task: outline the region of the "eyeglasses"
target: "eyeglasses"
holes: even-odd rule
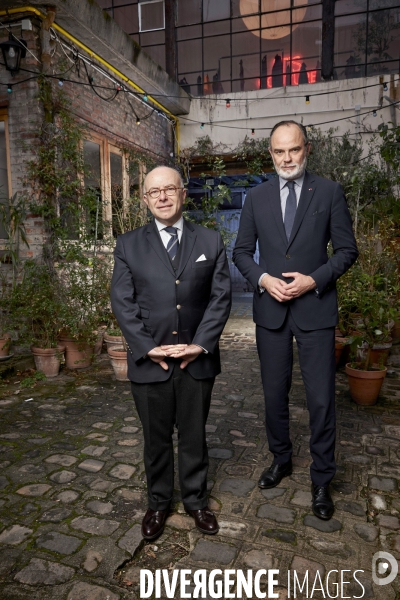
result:
[[[171,185],[164,188],[158,189],[160,188],[153,188],[144,194],[152,199],[156,199],[160,197],[162,191],[164,191],[165,195],[169,197],[170,197],[174,196],[177,192],[177,190],[185,189],[184,188]]]

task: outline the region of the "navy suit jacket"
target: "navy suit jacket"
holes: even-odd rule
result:
[[[256,324],[271,329],[278,329],[284,322],[289,306],[297,326],[305,330],[314,330],[335,326],[338,321],[337,296],[335,282],[356,260],[358,253],[350,215],[342,188],[338,183],[314,175],[306,171],[301,193],[290,238],[288,242],[284,227],[281,206],[279,178],[274,178],[252,189],[247,195],[241,217],[239,230],[233,256],[234,262],[241,273],[255,287],[253,316]],[[280,303],[267,292],[258,293],[258,280],[263,273],[285,280],[283,272],[298,272],[312,277],[316,282],[318,293],[313,290],[288,302]],[[260,260],[258,265],[253,258],[258,240]],[[328,242],[332,241],[333,255],[328,255]]]
[[[196,344],[204,348],[208,353],[202,353],[185,368],[197,380],[216,376],[220,371],[220,363],[218,341],[229,315],[231,303],[231,284],[228,263],[221,235],[216,231],[184,221],[178,265],[175,272],[154,222],[118,237],[114,253],[115,262],[112,280],[111,301],[113,310],[128,345],[128,376],[130,380],[139,383],[148,383],[167,380],[172,372],[172,359],[167,359],[169,370],[165,371],[145,355],[154,347],[179,343]],[[206,260],[196,261],[204,253]]]

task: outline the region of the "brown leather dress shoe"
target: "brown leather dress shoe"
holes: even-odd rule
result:
[[[207,508],[196,510],[188,510],[187,512],[194,518],[197,529],[203,533],[211,535],[216,534],[219,530],[218,522],[213,512],[207,507]]]
[[[161,535],[164,529],[166,519],[169,513],[169,510],[161,511],[162,510],[155,511],[151,509],[148,509],[142,521],[142,527],[141,529],[143,538],[147,540],[152,540],[156,538]]]

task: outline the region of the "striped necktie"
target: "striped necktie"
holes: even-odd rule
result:
[[[164,228],[165,231],[171,236],[168,242],[166,249],[168,253],[171,260],[173,261],[174,260],[178,250],[179,246],[179,242],[177,228],[170,226]]]
[[[294,221],[297,208],[297,201],[296,194],[294,189],[295,181],[288,181],[286,185],[289,189],[289,193],[286,202],[285,212],[284,219],[284,225],[288,241],[290,237]]]

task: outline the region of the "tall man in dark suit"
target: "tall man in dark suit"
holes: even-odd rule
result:
[[[341,185],[313,175],[305,170],[310,147],[305,127],[293,121],[282,121],[273,128],[270,139],[270,151],[278,177],[262,184],[249,192],[242,213],[233,260],[240,271],[254,286],[254,318],[265,400],[266,429],[270,450],[274,457],[272,465],[262,473],[259,483],[260,488],[273,488],[292,471],[292,446],[289,435],[289,392],[291,385],[293,353],[293,335],[296,339],[302,375],[305,386],[311,429],[310,450],[312,458],[311,472],[314,515],[322,519],[331,519],[334,509],[328,486],[335,473],[335,379],[334,330],[338,317],[335,282],[354,262],[358,255],[351,219]],[[261,261],[257,264],[253,258],[258,240]],[[332,241],[333,255],[329,257],[327,247]]]
[[[173,495],[174,469],[172,436],[175,423],[178,430],[178,458],[181,493],[185,508],[194,517],[197,528],[205,534],[215,534],[218,530],[218,523],[213,513],[208,509],[207,492],[208,459],[205,429],[215,376],[221,371],[218,342],[229,314],[231,303],[231,287],[229,269],[221,235],[217,232],[185,221],[181,215],[186,194],[179,172],[167,167],[157,167],[148,174],[144,183],[145,189],[144,200],[154,217],[153,223],[121,235],[117,240],[111,297],[112,308],[128,344],[128,374],[145,439],[144,458],[148,489],[148,509],[142,523],[142,534],[145,539],[154,539],[162,533]]]

